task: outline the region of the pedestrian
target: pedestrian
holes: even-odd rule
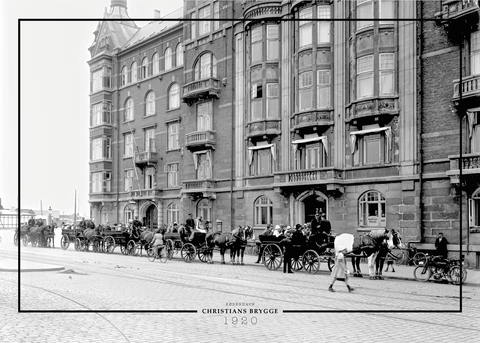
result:
[[[193,230],[195,227],[195,222],[192,216],[192,213],[190,213],[189,212],[188,217],[186,221],[186,224],[187,230]]]
[[[436,254],[443,257],[443,258],[447,258],[448,254],[448,250],[447,246],[449,243],[445,237],[444,237],[442,232],[440,232],[438,237],[435,242]]]
[[[314,218],[312,219],[311,224],[311,235],[314,236],[320,231],[320,227],[321,221],[320,215],[317,208],[317,211]]]
[[[284,250],[283,271],[285,273],[294,273],[292,270],[291,262],[293,249],[292,240],[292,236],[291,231],[286,231],[285,235],[285,239],[284,237],[279,243],[281,247],[282,245]]]
[[[336,280],[340,280],[344,281],[347,287],[349,292],[351,292],[355,289],[349,285],[348,280],[348,272],[346,267],[345,254],[347,251],[346,247],[340,246],[337,253],[335,257],[335,264],[332,270],[331,275],[332,278],[331,283],[328,289],[329,291],[334,292],[333,286]]]
[[[264,261],[263,256],[264,246],[260,243],[258,243],[259,248],[259,252],[257,260],[255,263],[265,262]],[[265,230],[263,231],[261,235],[264,236],[272,236],[273,234],[273,225],[271,224],[267,224],[267,226]]]
[[[331,222],[326,219],[326,215],[327,214],[323,213],[321,215],[320,227],[320,231],[325,234],[328,235],[330,235],[331,231]]]
[[[385,272],[388,272],[391,265],[392,271],[393,272],[395,272],[394,265],[394,263],[393,263],[396,258],[396,256],[395,256],[389,251],[387,254],[386,260],[387,262],[387,266]]]
[[[159,228],[153,237],[151,242],[152,244],[152,246],[155,256],[159,257],[159,249],[163,249],[164,245],[163,236],[161,229],[160,230]]]

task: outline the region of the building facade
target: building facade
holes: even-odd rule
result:
[[[125,222],[136,216],[151,228],[174,222],[185,222],[188,212],[213,222],[214,227],[227,231],[239,225],[251,225],[259,232],[268,224],[292,224],[310,222],[317,211],[326,213],[336,232],[360,233],[379,228],[400,230],[404,241],[416,241],[421,248],[431,249],[439,231],[449,239],[452,256],[459,255],[460,245],[469,262],[478,268],[479,260],[479,168],[476,92],[476,26],[479,9],[476,1],[398,1],[394,0],[318,1],[295,0],[235,1],[196,0],[184,1],[183,20],[177,22],[156,20],[140,28],[129,18],[126,1],[114,1],[95,31],[95,40],[91,47],[91,123],[90,200],[92,217],[99,223]],[[461,41],[453,33],[455,25],[463,27],[470,24]],[[463,132],[462,179],[459,174],[460,132]],[[470,63],[460,68],[460,50]],[[460,69],[464,79],[459,81]]]

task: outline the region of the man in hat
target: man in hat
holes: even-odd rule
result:
[[[187,230],[191,230],[190,231],[194,229],[195,227],[195,221],[192,216],[192,213],[190,213],[189,212],[188,217],[186,221],[186,224]]]
[[[266,228],[261,235],[266,236],[272,236],[273,234],[273,225],[268,223]],[[263,256],[264,246],[259,243],[258,245],[260,246],[259,248],[259,252],[257,261],[254,263],[258,263],[263,262]]]
[[[326,214],[324,213],[321,214],[320,229],[320,233],[323,233],[327,235],[330,235],[331,231],[331,223],[326,218]]]

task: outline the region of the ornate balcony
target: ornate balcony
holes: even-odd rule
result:
[[[459,168],[461,165],[462,171],[462,175],[468,177],[472,177],[476,179],[480,178],[480,153],[473,153],[469,154],[464,154],[463,153],[461,163],[459,155],[449,155],[450,163],[450,169],[446,173],[449,177],[452,184],[460,184],[459,176],[460,172]]]
[[[195,199],[200,198],[205,198],[216,199],[216,195],[215,191],[216,185],[216,181],[212,180],[191,180],[189,181],[182,181],[182,187],[181,194],[186,195],[190,197]]]
[[[143,200],[160,199],[162,195],[163,191],[159,189],[145,189],[141,190],[131,190],[130,193],[130,197],[134,200]]]
[[[479,7],[478,0],[447,0],[442,2],[442,11],[435,14],[435,17],[439,20],[441,24],[445,24],[449,25],[458,23],[459,25],[463,25],[469,21],[478,21]]]
[[[153,166],[157,165],[157,152],[145,151],[143,152],[136,152],[135,155],[135,163],[138,168],[142,169],[146,167],[147,166]]]
[[[242,3],[243,11],[243,15],[245,19],[259,19],[270,18],[281,15],[281,6],[282,0],[243,0]]]
[[[186,138],[185,147],[191,151],[195,151],[201,149],[210,148],[214,149],[215,143],[216,143],[215,136],[215,131],[209,130],[204,131],[199,131],[193,132],[186,134]]]
[[[357,101],[351,104],[347,109],[347,121],[357,120],[362,121],[369,118],[388,118],[389,116],[398,114],[399,110],[398,99],[394,98],[374,98],[370,99],[361,101]]]
[[[462,79],[461,87],[462,93],[462,99],[480,98],[480,75],[471,75],[473,76],[468,76]],[[460,96],[460,80],[453,80],[453,96],[452,101],[458,101]]]
[[[89,193],[89,203],[102,203],[112,202],[116,200],[116,195],[112,192],[103,192],[99,193]]]
[[[342,171],[331,168],[320,168],[322,169],[300,170],[274,173],[274,182],[273,186],[280,188],[319,185],[326,185],[328,190],[338,190],[342,191],[343,187],[341,186],[343,178],[342,175]]]
[[[316,110],[304,112],[294,113],[292,117],[294,121],[293,128],[295,130],[306,128],[312,128],[326,126],[330,126],[334,124],[333,112],[329,110],[327,111],[321,111]]]
[[[182,96],[183,102],[187,103],[189,106],[195,102],[200,100],[214,97],[218,99],[220,96],[221,87],[219,79],[214,78],[206,78],[208,79],[197,80],[189,83],[183,87],[183,94]]]
[[[264,136],[270,136],[279,135],[281,132],[281,121],[278,119],[266,119],[266,120],[251,122],[247,123],[247,131],[246,138],[254,138],[256,137],[261,138]]]

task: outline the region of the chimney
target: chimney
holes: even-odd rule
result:
[[[160,10],[155,9],[154,12],[154,19],[159,19],[161,18],[160,14],[161,14]]]

